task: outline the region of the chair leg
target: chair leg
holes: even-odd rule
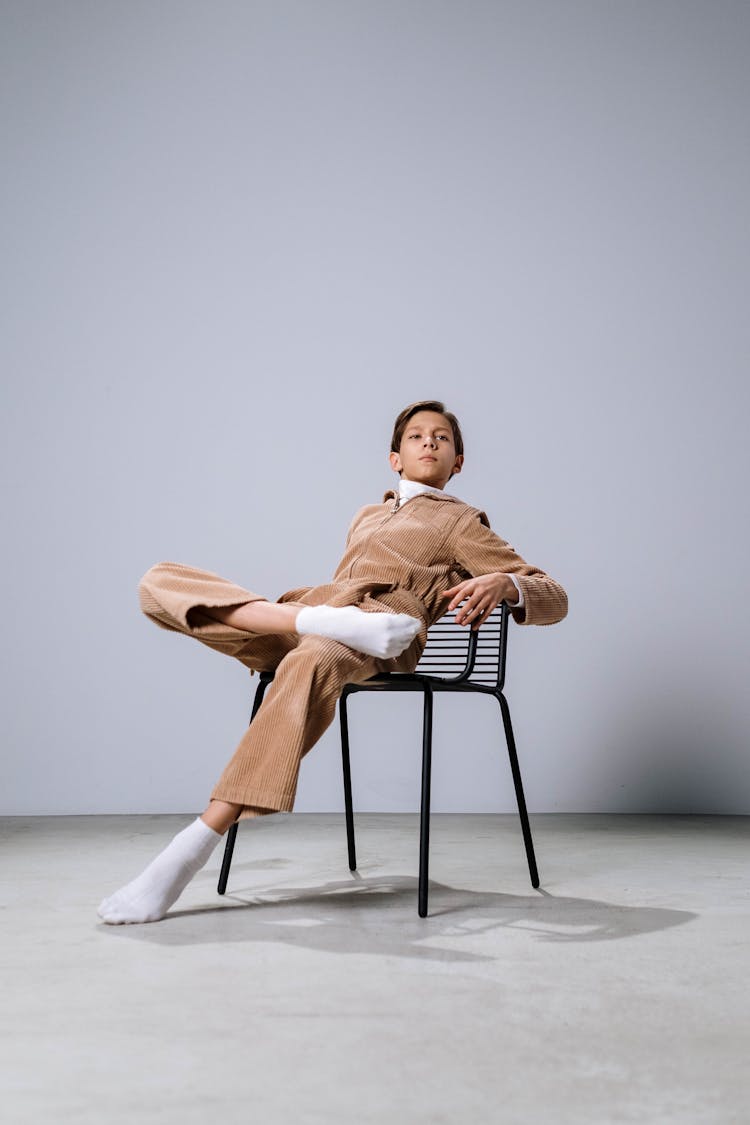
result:
[[[519,813],[532,885],[535,889],[539,887],[539,879],[525,799],[508,704],[502,692],[497,692],[496,697],[500,705]]]
[[[222,864],[217,889],[218,895],[224,895],[226,890],[239,823],[235,822],[228,831]],[[251,724],[262,702],[268,682],[261,680],[256,690],[249,725]]]
[[[423,741],[421,808],[420,821],[420,852],[418,898],[418,913],[420,917],[426,917],[428,908],[428,884],[430,805],[431,766],[433,700],[432,687],[427,683],[424,690]]]
[[[217,889],[218,895],[224,895],[226,890],[238,828],[238,822],[231,825],[228,831],[223,860]]]
[[[344,791],[346,825],[349,867],[351,871],[356,870],[356,860],[353,813],[349,744],[348,725],[347,698],[348,693],[344,690],[339,701],[339,712],[340,722]]]

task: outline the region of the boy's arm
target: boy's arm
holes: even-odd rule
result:
[[[454,534],[454,554],[458,568],[474,578],[487,576],[482,585],[488,591],[498,590],[499,600],[507,600],[514,619],[518,624],[553,624],[563,619],[567,614],[568,606],[567,594],[561,585],[542,570],[526,562],[511,545],[499,537],[490,527],[488,518],[484,512],[471,508],[457,522]],[[508,575],[515,576],[523,596],[523,606],[514,606],[518,598]],[[460,591],[465,596],[470,590]],[[456,594],[449,604],[456,601]]]

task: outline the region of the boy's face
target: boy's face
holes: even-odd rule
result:
[[[390,452],[390,466],[404,478],[442,489],[452,475],[460,472],[464,457],[456,454],[454,439],[450,423],[442,414],[430,411],[420,411],[411,417],[405,428],[398,453]]]

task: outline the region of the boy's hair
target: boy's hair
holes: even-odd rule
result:
[[[446,410],[443,402],[436,400],[423,400],[407,406],[398,416],[395,422],[391,443],[391,451],[398,453],[406,426],[413,415],[422,411],[430,411],[442,414],[448,421],[452,430],[456,454],[463,454],[463,439],[459,423],[455,415]]]

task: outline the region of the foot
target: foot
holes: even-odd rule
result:
[[[419,631],[422,621],[407,614],[382,612],[367,613],[354,606],[339,607],[321,606],[304,606],[297,614],[295,628],[299,634],[315,634],[329,637],[348,645],[358,651],[381,658],[395,657],[408,648]]]
[[[105,922],[111,924],[140,923],[161,920],[193,877],[204,865],[222,836],[198,818],[178,834],[138,877],[104,900],[98,908],[98,915]]]

